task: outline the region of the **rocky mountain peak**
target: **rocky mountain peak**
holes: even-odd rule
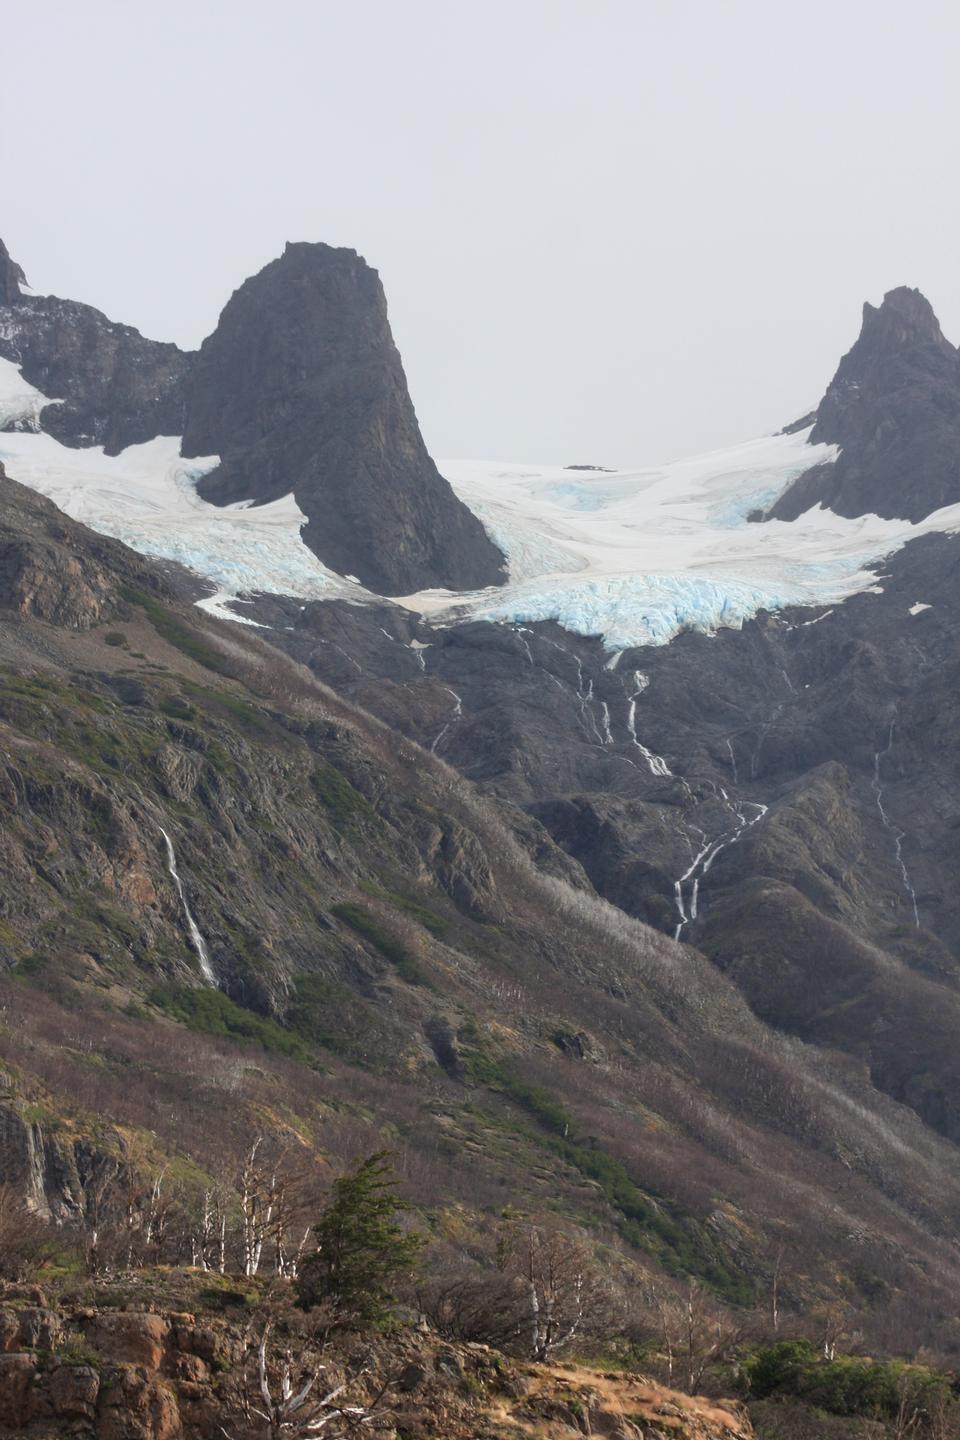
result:
[[[863,323],[858,345],[897,347],[928,343],[952,355],[955,349],[944,336],[932,306],[920,290],[901,285],[887,292],[880,306],[876,307],[865,301],[863,308]]]
[[[0,238],[0,305],[11,306],[19,302],[22,298],[19,286],[26,283],[23,269],[12,259],[4,242]]]
[[[960,355],[944,336],[932,306],[919,290],[903,286],[888,291],[879,306],[865,303],[860,334],[839,365],[818,408],[810,442],[837,444],[842,451],[834,464],[815,467],[800,477],[769,512],[774,518],[791,520],[818,502],[847,517],[871,513],[918,521],[936,509],[960,499]]]
[[[424,444],[388,321],[386,300],[378,274],[353,250],[297,241],[235,292],[197,357],[188,402],[182,453],[188,456],[219,454],[222,464],[200,484],[203,497],[219,505],[247,499],[261,504],[292,492],[309,521],[303,538],[323,562],[386,594],[403,594],[432,585],[467,590],[503,580],[503,558],[480,524],[440,476]]]
[[[817,422],[811,439],[846,446],[860,437],[865,420],[871,426],[879,410],[920,404],[931,387],[943,386],[960,394],[960,380],[956,350],[944,336],[932,306],[919,290],[902,286],[887,292],[879,308],[865,302],[860,335],[851,350],[844,356],[817,412]]]

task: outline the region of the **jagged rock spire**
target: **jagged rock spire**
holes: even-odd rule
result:
[[[0,238],[0,306],[10,306],[18,303],[21,299],[20,285],[26,283],[23,270],[11,257],[4,242]]]
[[[864,304],[860,335],[840,363],[817,410],[810,442],[835,444],[842,448],[836,463],[808,471],[797,480],[770,512],[774,518],[790,520],[820,502],[842,515],[855,516],[870,513],[918,521],[939,507],[960,501],[960,354],[943,334],[931,304],[919,290],[903,286],[889,291],[879,306]]]

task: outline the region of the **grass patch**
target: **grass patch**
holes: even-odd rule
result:
[[[446,933],[449,926],[447,919],[439,915],[412,898],[400,892],[387,890],[371,882],[360,881],[359,888],[372,897],[386,901],[392,904],[415,920],[432,934],[439,937]]]
[[[371,805],[340,772],[326,762],[317,762],[311,775],[311,784],[320,802],[328,813],[335,825],[343,826],[360,817],[373,818],[375,813]]]
[[[230,674],[227,659],[203,639],[200,634],[172,613],[157,599],[138,587],[127,584],[123,586],[121,594],[126,602],[142,609],[160,636],[175,648],[200,665],[221,674]]]
[[[260,1016],[239,1006],[220,991],[210,988],[195,988],[187,986],[164,986],[153,988],[148,997],[150,1002],[163,1012],[192,1030],[257,1046],[266,1052],[280,1054],[302,1062],[310,1061],[310,1052],[300,1036],[292,1033],[271,1019]]]
[[[408,983],[432,990],[436,988],[416,957],[395,937],[387,932],[369,910],[355,903],[346,902],[331,907],[331,912],[370,943],[393,965],[400,977]]]

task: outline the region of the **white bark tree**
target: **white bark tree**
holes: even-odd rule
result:
[[[593,1291],[590,1257],[586,1247],[577,1237],[556,1228],[525,1222],[513,1222],[506,1227],[500,1246],[500,1267],[521,1281],[526,1291],[530,1359],[541,1362],[573,1341],[584,1325]]]
[[[324,1390],[321,1382],[326,1370],[322,1364],[302,1360],[297,1366],[289,1349],[273,1361],[268,1350],[270,1325],[264,1329],[257,1351],[256,1379],[251,1388],[254,1393],[246,1397],[245,1416],[261,1421],[263,1440],[308,1440],[312,1437],[331,1440],[367,1433],[388,1417],[380,1408],[391,1385],[387,1381],[372,1400],[361,1403],[346,1403],[346,1392],[359,1376]]]

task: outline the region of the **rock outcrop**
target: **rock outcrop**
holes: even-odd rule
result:
[[[439,474],[424,445],[388,321],[385,296],[378,276],[355,251],[316,244],[289,244],[283,254],[235,292],[200,351],[192,380],[183,446],[185,456],[220,454],[223,463],[200,484],[203,496],[219,504],[249,499],[260,503],[293,492],[308,521],[303,538],[324,563],[384,594],[403,594],[434,585],[467,590],[503,580],[503,558],[480,524]]]
[[[6,476],[4,466],[0,463],[0,608],[75,630],[85,630],[112,617],[122,605],[121,591],[125,581],[143,580],[151,590],[156,586],[155,573],[122,545],[88,531],[68,518],[50,501]]]
[[[116,454],[129,445],[182,432],[186,385],[192,359],[175,345],[149,340],[132,327],[115,323],[92,306],[52,296],[36,296],[20,292],[24,274],[0,240],[0,356],[18,365],[27,381],[57,403],[46,406],[41,415],[41,428],[71,446],[103,445],[108,453]]]
[[[930,304],[918,290],[901,287],[888,292],[879,308],[865,303],[860,337],[843,359],[817,411],[810,442],[839,444],[841,452],[835,463],[814,467],[799,478],[770,510],[770,517],[790,521],[818,502],[846,517],[876,512],[883,517],[919,520],[940,507],[960,501],[960,354],[944,336]]]
[[[473,513],[458,499],[427,453],[389,326],[385,297],[377,272],[352,250],[302,243],[288,245],[283,255],[238,288],[198,354],[148,339],[131,327],[115,323],[89,305],[23,291],[24,274],[0,241],[0,357],[17,364],[26,380],[53,401],[40,411],[39,427],[69,446],[103,445],[109,455],[161,435],[182,435],[185,456],[220,455],[222,464],[201,482],[201,494],[218,505],[244,500],[262,503],[293,492],[308,521],[303,539],[325,564],[387,595],[438,586],[467,591],[503,581],[504,558]]]
[[[19,303],[22,298],[20,286],[25,284],[25,276],[21,266],[13,261],[2,239],[0,239],[0,305],[7,307]]]
[[[260,1406],[251,1367],[256,1330],[213,1314],[156,1311],[131,1304],[125,1310],[78,1304],[54,1306],[39,1291],[14,1291],[0,1302],[0,1434],[42,1440],[73,1433],[95,1440],[210,1440],[223,1434],[254,1440],[265,1432],[250,1405]],[[333,1348],[323,1356],[328,1385],[343,1384],[353,1405],[370,1404],[380,1394],[369,1431],[389,1440],[402,1436],[471,1440],[480,1434],[539,1434],[562,1440],[588,1434],[630,1440],[669,1434],[676,1440],[751,1440],[753,1429],[743,1405],[685,1395],[638,1374],[592,1370],[573,1364],[531,1365],[509,1359],[483,1345],[448,1344],[434,1335],[402,1330],[390,1338]]]

